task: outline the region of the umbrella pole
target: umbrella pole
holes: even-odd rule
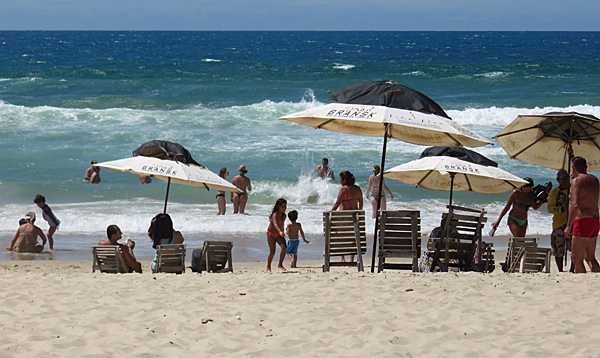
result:
[[[451,181],[451,187],[450,194],[449,203],[450,207],[452,205],[453,191],[453,185],[454,181],[455,173],[450,173]]]
[[[166,195],[164,207],[164,213],[166,214],[167,205],[169,193],[171,179],[169,176],[168,181],[168,183],[166,193]]]
[[[375,226],[374,232],[373,247],[371,268],[371,272],[374,273],[374,268],[376,256],[377,248],[378,234],[379,218],[378,213],[380,209],[381,203],[381,199],[383,187],[383,177],[385,161],[387,142],[388,135],[389,129],[389,124],[385,123],[385,130],[384,137],[380,173],[380,179],[377,204]]]

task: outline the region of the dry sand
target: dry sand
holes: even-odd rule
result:
[[[144,263],[145,273],[112,275],[91,272],[91,261],[0,261],[1,306],[0,325],[0,357],[280,357],[289,356],[334,357],[346,356],[361,357],[506,357],[523,356],[596,357],[600,349],[600,332],[595,326],[600,320],[600,275],[557,273],[555,266],[550,274],[505,274],[498,268],[492,274],[470,273],[415,274],[405,271],[387,271],[381,274],[359,273],[350,268],[334,268],[328,273],[321,272],[322,261],[300,262],[301,268],[282,273],[265,274],[265,263],[234,263],[234,274],[196,274],[188,270],[184,275],[150,274],[148,261]],[[505,253],[497,252],[495,261],[502,262]]]

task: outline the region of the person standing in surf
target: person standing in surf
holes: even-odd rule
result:
[[[233,204],[234,210],[234,214],[244,214],[248,198],[248,192],[252,190],[251,187],[251,180],[244,175],[248,172],[245,165],[240,165],[238,170],[239,175],[233,178],[232,184],[242,191],[238,193],[231,193],[231,200]]]
[[[218,191],[217,196],[216,194],[216,199],[218,206],[218,211],[217,215],[225,215],[226,211],[225,191]],[[220,169],[219,176],[224,179],[226,179],[229,175],[229,171],[224,167]]]
[[[380,176],[379,178],[380,168],[378,164],[373,167],[373,172],[374,174],[369,177],[369,181],[368,186],[366,192],[366,197],[369,198],[369,193],[372,186],[373,189],[370,197],[370,201],[372,205],[372,218],[375,219],[377,215],[377,202],[379,198],[379,188]],[[382,191],[381,201],[380,206],[380,210],[386,210],[386,199],[385,192]],[[386,185],[383,179],[383,190],[387,191],[390,195],[392,201],[393,199],[393,195]]]

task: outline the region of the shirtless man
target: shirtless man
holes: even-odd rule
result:
[[[94,171],[94,169],[93,165],[96,164],[97,164],[97,162],[96,160],[92,160],[91,163],[92,166],[91,167],[86,170],[84,178],[86,181],[90,181],[90,179]]]
[[[127,264],[134,272],[142,273],[142,268],[141,263],[138,262],[133,254],[132,248],[126,245],[116,242],[122,238],[122,233],[120,229],[117,225],[109,225],[107,229],[107,234],[108,240],[102,240],[98,242],[98,245],[117,245],[119,246]]]
[[[244,175],[248,172],[245,165],[241,165],[237,171],[240,175],[233,177],[232,184],[243,192],[233,193],[231,195],[231,201],[233,204],[234,214],[238,214],[238,212],[242,214],[245,212],[245,208],[248,198],[248,191],[252,191],[251,184],[251,180]]]
[[[600,228],[600,224],[598,202],[600,194],[600,185],[597,177],[587,174],[587,163],[584,157],[575,157],[572,161],[572,181],[570,195],[568,224],[565,231],[565,235],[572,238],[572,260],[575,269],[575,273],[585,273],[586,269],[584,263],[584,259],[588,264],[593,272],[600,272],[600,266],[595,257],[595,252],[598,233]]]
[[[327,157],[322,159],[322,164],[321,166],[317,166],[306,173],[305,174],[305,175],[309,175],[314,172],[317,171],[317,177],[323,179],[330,178],[334,180],[335,180],[335,178],[334,173],[332,169],[328,167],[328,161]]]
[[[12,251],[26,253],[39,253],[42,251],[47,240],[42,230],[38,227],[34,225],[35,219],[35,213],[30,212],[25,217],[26,223],[20,226],[7,250]],[[39,244],[37,241],[38,236],[42,238],[43,243]]]

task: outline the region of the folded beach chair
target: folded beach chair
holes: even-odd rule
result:
[[[325,249],[323,271],[328,272],[331,266],[356,266],[360,272],[364,271],[362,255],[366,253],[367,245],[366,241],[365,218],[365,211],[359,210],[344,210],[342,211],[331,211],[323,213]],[[356,255],[356,262],[331,262],[331,256]]]
[[[192,270],[199,272],[205,271],[218,273],[233,272],[232,263],[232,249],[233,245],[232,242],[220,241],[205,241],[201,251],[200,257],[196,263],[196,267],[192,263]]]
[[[436,242],[436,248],[433,257],[431,268],[432,273],[437,265],[441,271],[447,272],[449,267],[456,267],[461,271],[481,271],[478,265],[475,264],[474,259],[475,254],[482,256],[477,252],[478,242],[482,248],[481,242],[483,225],[487,220],[484,210],[480,210],[456,206],[448,205],[449,212],[442,215],[442,220],[444,223],[440,240]]]
[[[546,248],[532,247],[522,246],[514,258],[511,266],[508,271],[510,273],[516,272],[525,273],[541,272],[545,268],[545,273],[550,273],[550,264],[551,248]]]
[[[94,272],[98,270],[103,273],[130,273],[131,271],[127,264],[123,255],[118,245],[96,245],[91,247],[93,256],[93,264],[92,271]]]
[[[414,272],[418,272],[418,261],[421,255],[421,242],[420,211],[403,211],[381,210],[378,212],[379,218],[379,248],[378,255],[379,259],[378,268],[378,272],[388,269],[410,269]],[[412,259],[410,263],[389,260],[392,258],[405,258]]]
[[[507,272],[512,266],[514,259],[518,253],[521,247],[532,247],[534,248],[538,246],[539,238],[523,237],[517,238],[509,238],[509,244],[506,258],[505,263],[501,264],[503,271]]]
[[[493,243],[484,243],[481,254],[481,264],[478,265],[481,271],[486,273],[493,272],[495,268],[495,251],[493,247]]]
[[[185,272],[185,260],[186,248],[184,244],[175,244],[171,245],[159,245],[156,247],[157,253],[156,269],[156,273],[172,273],[181,274]]]

